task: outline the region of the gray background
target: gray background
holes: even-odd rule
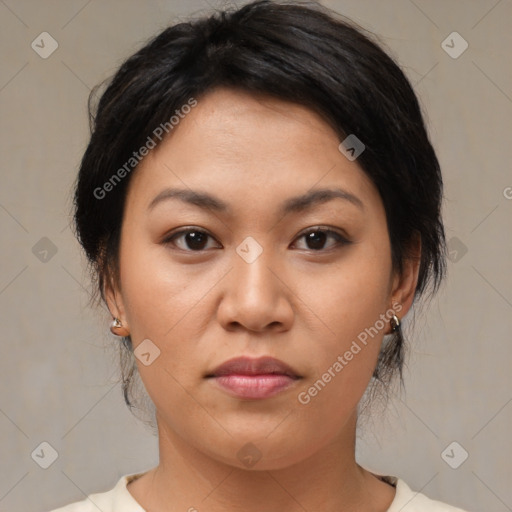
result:
[[[1,155],[0,196],[1,269],[0,274],[1,375],[0,402],[0,511],[43,511],[83,498],[84,494],[110,489],[121,475],[148,469],[157,463],[156,438],[125,409],[117,380],[117,358],[104,309],[94,311],[87,307],[89,284],[82,255],[69,227],[71,188],[88,135],[86,101],[91,87],[112,74],[145,40],[170,23],[210,9],[205,1],[0,0],[0,133]],[[322,2],[378,34],[412,81],[424,107],[431,136],[443,168],[446,191],[444,216],[451,253],[448,281],[432,305],[416,322],[406,374],[406,393],[392,400],[385,415],[375,414],[358,441],[358,462],[375,471],[402,477],[415,490],[473,511],[500,512],[512,511],[511,452],[512,388],[511,384],[512,242],[512,183],[510,141],[512,131],[511,0],[400,0],[386,1],[334,0]],[[45,440],[60,454],[46,471],[33,461],[30,454]],[[46,30],[60,45],[52,55],[44,60],[30,46]],[[458,58],[452,58],[441,45],[456,30],[470,45]],[[453,440],[460,444],[450,454],[456,462],[465,449],[470,457],[457,469],[452,469],[440,455]],[[453,43],[453,52],[461,48],[460,40]]]

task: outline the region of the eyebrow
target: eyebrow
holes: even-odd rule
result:
[[[323,188],[311,190],[302,195],[290,198],[284,201],[279,211],[279,215],[285,215],[292,212],[297,213],[309,209],[318,204],[322,204],[337,198],[344,200],[356,206],[360,209],[364,211],[364,205],[360,198],[349,192],[340,188]],[[214,211],[227,213],[231,210],[228,204],[208,193],[188,189],[166,188],[159,193],[150,203],[148,207],[149,211],[153,210],[158,204],[168,200],[177,199],[189,204],[197,206],[203,209],[209,209]]]

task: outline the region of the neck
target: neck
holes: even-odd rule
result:
[[[247,512],[280,512],[284,510],[320,510],[337,512],[386,511],[394,496],[394,489],[358,465],[355,459],[355,434],[357,417],[355,413],[341,433],[312,455],[290,466],[275,469],[257,470],[257,464],[251,469],[238,468],[200,452],[159,421],[159,440],[160,462],[158,466],[129,485],[129,491],[145,509],[166,512],[204,510],[211,512],[224,512],[234,510],[243,510]]]

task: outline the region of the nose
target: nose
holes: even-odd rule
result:
[[[222,296],[217,312],[218,321],[227,330],[231,331],[244,329],[255,332],[278,332],[290,329],[294,318],[294,311],[292,303],[293,294],[289,287],[286,277],[269,250],[263,252],[255,261],[247,262],[234,251],[233,258],[233,267],[224,280],[224,284]]]

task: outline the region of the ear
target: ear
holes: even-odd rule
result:
[[[418,233],[411,242],[408,248],[408,253],[404,261],[402,275],[395,274],[392,285],[391,292],[391,308],[396,307],[397,302],[402,307],[396,312],[400,314],[400,318],[406,315],[412,305],[418,280],[421,254],[421,237]]]
[[[113,317],[118,319],[121,321],[122,327],[115,327],[115,334],[119,336],[129,336],[129,327],[126,316],[124,304],[120,290],[116,284],[114,279],[110,275],[105,279],[104,288],[104,295],[109,310]]]

